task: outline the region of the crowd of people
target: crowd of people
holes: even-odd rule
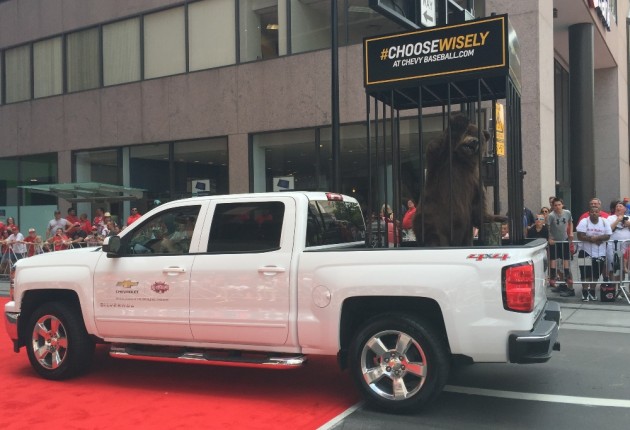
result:
[[[595,197],[590,200],[588,210],[581,214],[575,223],[571,211],[565,207],[562,198],[551,196],[549,200],[550,207],[543,206],[530,223],[526,220],[527,238],[543,238],[548,240],[550,261],[549,282],[552,291],[563,297],[572,297],[576,295],[573,285],[573,274],[570,268],[572,259],[577,255],[582,289],[582,301],[596,300],[595,289],[600,276],[604,284],[613,281],[620,281],[622,274],[628,273],[630,266],[630,198],[616,199],[610,203],[609,213],[601,209],[602,203],[600,199]]]
[[[6,273],[10,265],[19,259],[47,252],[63,250],[80,246],[101,246],[105,237],[115,235],[141,217],[137,208],[133,207],[126,223],[121,228],[111,214],[101,207],[96,209],[94,217],[91,221],[86,213],[82,213],[77,217],[75,209],[71,207],[67,210],[67,214],[63,218],[60,210],[54,210],[53,218],[49,221],[43,234],[39,234],[35,228],[29,228],[27,236],[23,235],[13,217],[7,217],[5,222],[0,221],[0,247],[1,251],[0,266],[0,273]]]

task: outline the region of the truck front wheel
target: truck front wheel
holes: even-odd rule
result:
[[[440,332],[424,321],[408,315],[385,314],[371,319],[359,332],[350,346],[349,364],[352,376],[369,406],[393,412],[406,412],[418,409],[432,401],[442,390],[447,380],[450,364],[448,348]]]
[[[35,310],[28,322],[26,343],[29,360],[32,366],[39,375],[49,380],[61,380],[75,376],[85,371],[90,365],[94,354],[95,344],[86,331],[82,318],[78,310],[66,303],[60,302],[45,303]]]

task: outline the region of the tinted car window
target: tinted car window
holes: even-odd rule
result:
[[[218,204],[215,209],[211,226],[208,248],[208,252],[228,253],[233,252],[258,252],[271,251],[280,248],[281,233],[285,209],[283,202],[248,202],[246,203],[232,203]]]
[[[308,208],[306,247],[335,244],[339,244],[362,241],[365,239],[365,226],[359,205],[357,203],[338,201],[310,201]]]
[[[129,235],[125,235],[123,247],[126,254],[184,254],[189,253],[191,240],[196,222],[200,209],[199,205],[180,207],[164,211],[156,215],[145,221]]]

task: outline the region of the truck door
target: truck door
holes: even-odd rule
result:
[[[208,230],[202,234],[201,243],[207,236],[207,253],[198,255],[194,262],[191,281],[191,303],[190,322],[194,339],[203,342],[256,345],[283,345],[287,340],[290,303],[290,264],[292,252],[295,220],[295,202],[291,197],[267,198],[228,198],[213,202],[209,209],[213,217]]]
[[[122,236],[120,257],[114,258],[101,258],[96,268],[94,278],[95,295],[94,312],[99,334],[109,339],[152,339],[185,341],[192,339],[189,323],[190,274],[195,256],[191,251],[196,249],[195,240],[199,234],[196,230],[196,221],[202,208],[201,204],[189,204],[165,210],[148,219],[134,223],[129,232]]]

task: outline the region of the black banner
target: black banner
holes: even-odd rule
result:
[[[507,15],[501,15],[452,25],[432,28],[392,35],[374,37],[364,39],[364,84],[366,88],[385,86],[401,83],[405,81],[431,79],[466,73],[495,74],[509,72],[507,53],[508,38]]]

